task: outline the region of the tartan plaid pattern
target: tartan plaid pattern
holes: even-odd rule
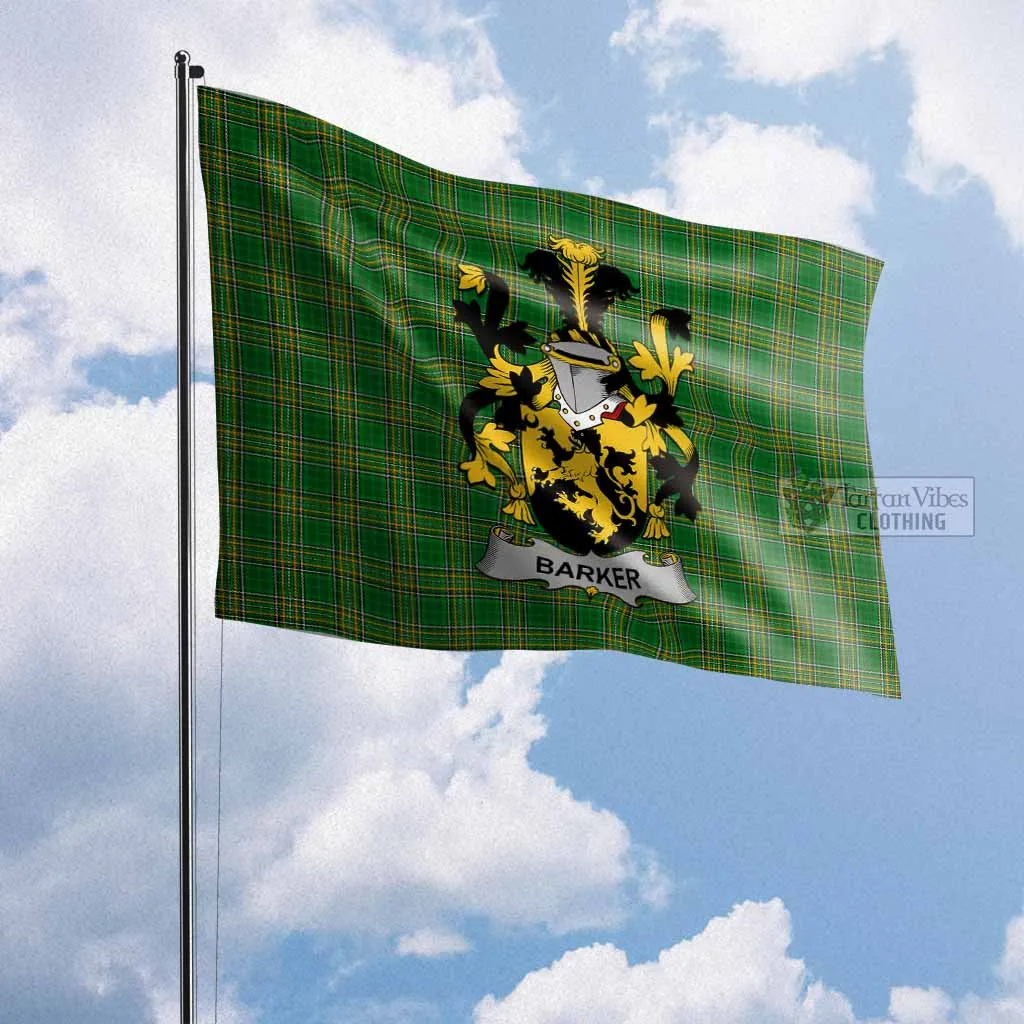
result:
[[[878,535],[868,533],[786,531],[778,479],[800,473],[819,479],[873,480],[863,404],[862,346],[881,263],[848,250],[808,240],[687,223],[602,198],[464,178],[434,170],[291,108],[237,93],[199,89],[201,163],[209,213],[221,518],[216,610],[223,617],[398,645],[447,649],[617,649],[712,670],[900,696],[895,653]],[[676,552],[698,601],[680,606],[647,600],[634,609],[612,595],[492,579],[476,570],[492,526],[501,523],[521,541],[544,533],[501,514],[506,493],[468,484],[458,464],[471,456],[457,427],[458,405],[486,371],[486,360],[468,329],[453,320],[460,262],[502,274],[513,290],[508,318],[526,320],[536,338],[560,325],[558,310],[520,268],[525,253],[546,245],[551,235],[594,244],[641,289],[639,298],[617,302],[605,319],[605,331],[626,359],[636,338],[650,345],[646,318],[660,306],[690,310],[696,373],[685,376],[675,400],[702,460],[694,491],[704,507],[695,523],[668,513],[669,540],[637,543],[652,556]]]

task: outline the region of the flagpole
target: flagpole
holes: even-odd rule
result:
[[[179,638],[179,789],[180,873],[180,996],[181,1024],[195,1024],[194,860],[193,708],[191,646],[192,596],[190,539],[192,524],[191,459],[190,272],[191,264],[189,161],[189,126],[188,79],[202,76],[203,68],[190,66],[189,52],[182,50],[175,54],[177,134],[176,157],[177,191],[177,283],[178,507],[179,575],[178,582]]]

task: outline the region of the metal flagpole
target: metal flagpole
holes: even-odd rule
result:
[[[179,634],[179,798],[180,822],[180,1003],[182,1024],[195,1024],[194,884],[193,713],[191,646],[191,564],[190,549],[192,514],[190,447],[191,403],[190,342],[190,237],[189,126],[188,79],[202,76],[203,68],[190,65],[190,55],[184,50],[175,53],[177,135],[176,161],[177,179],[177,266],[178,306],[177,310],[178,484],[179,577],[178,582]]]

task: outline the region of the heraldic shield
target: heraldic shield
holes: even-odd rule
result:
[[[578,556],[605,558],[623,551],[638,540],[668,538],[665,501],[674,497],[673,510],[694,521],[701,507],[692,490],[700,460],[673,401],[682,375],[693,370],[693,353],[682,351],[680,340],[690,341],[689,313],[676,309],[659,309],[649,318],[653,348],[634,340],[635,355],[626,363],[601,328],[604,315],[614,300],[631,298],[639,292],[624,272],[602,261],[600,251],[589,244],[553,237],[548,248],[527,253],[522,268],[559,304],[564,324],[538,344],[523,320],[502,324],[510,300],[509,285],[497,275],[468,264],[459,264],[459,289],[487,295],[484,310],[476,299],[454,301],[456,319],[470,328],[489,363],[478,387],[465,397],[460,410],[460,428],[473,457],[460,465],[469,483],[497,487],[496,473],[507,481],[509,500],[502,510],[523,525],[540,525],[557,544]],[[643,381],[658,381],[660,388],[648,392],[634,380],[632,366]],[[486,408],[493,408],[491,421],[478,430],[477,417]],[[518,356],[533,350],[522,364],[505,358],[501,347]],[[577,586],[591,582],[590,576],[573,569]],[[514,468],[514,448],[518,440],[520,468]]]

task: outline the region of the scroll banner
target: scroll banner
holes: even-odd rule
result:
[[[499,526],[492,529],[485,554],[478,564],[478,569],[489,577],[506,580],[539,580],[547,583],[550,590],[573,585],[592,593],[603,592],[614,596],[635,607],[639,598],[645,597],[673,604],[688,604],[697,599],[687,583],[678,557],[673,554],[663,555],[660,564],[647,563],[643,552],[634,550],[607,557],[592,554],[580,555],[568,553],[543,540],[531,539],[525,544],[516,544],[510,533]]]

